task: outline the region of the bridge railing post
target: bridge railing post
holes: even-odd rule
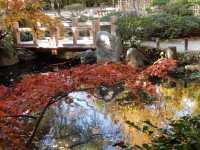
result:
[[[75,18],[73,18],[72,23],[72,32],[73,36],[72,34],[73,38],[73,46],[77,46],[78,34],[78,28],[77,30],[78,26],[78,20]]]
[[[112,16],[111,19],[110,23],[111,21],[111,28],[110,26],[111,30],[111,34],[116,35],[116,31],[117,27],[116,22],[117,24],[117,17],[116,16]]]
[[[33,32],[32,31],[33,43],[35,45],[37,45],[37,38]]]
[[[94,21],[93,22],[92,26],[93,36],[93,45],[96,46],[95,43],[96,39],[96,35],[99,30],[100,32],[100,20],[98,19]]]
[[[19,45],[21,41],[20,36],[19,27],[19,23],[17,22],[15,22],[13,28],[13,32],[15,36],[16,40],[16,44]]]
[[[160,38],[156,38],[156,48],[159,49],[160,49]]]
[[[90,39],[94,38],[93,37],[93,26],[91,26],[88,28],[89,32]]]
[[[77,46],[77,38],[78,40],[77,35],[77,28],[76,27],[72,27],[73,41],[73,46]]]
[[[184,50],[187,51],[188,51],[188,45],[189,41],[188,38],[185,38],[184,41]]]
[[[55,35],[56,45],[58,48],[59,44],[60,32],[60,31],[59,27],[56,27],[56,31]]]

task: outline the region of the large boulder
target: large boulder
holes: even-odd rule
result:
[[[133,67],[133,68],[137,68],[145,66],[144,65],[145,58],[143,54],[136,49],[135,48],[131,48],[127,50],[126,60],[128,64],[129,65]]]
[[[95,52],[91,50],[87,50],[87,51],[81,53],[80,56],[81,64],[92,64],[96,63],[96,57]]]
[[[165,57],[169,59],[177,59],[177,52],[176,47],[170,47],[166,49],[165,50]]]
[[[19,60],[15,51],[11,50],[8,50],[0,49],[0,67],[4,66],[8,66],[13,65],[19,62]]]
[[[12,49],[0,49],[0,66],[8,66],[13,65],[19,62],[20,61],[26,61],[35,59],[36,57],[35,53],[27,49],[16,49],[18,50]]]
[[[36,57],[35,53],[27,49],[17,49],[17,55],[20,61],[26,61],[36,59]]]
[[[97,33],[96,38],[96,50],[97,62],[103,62],[108,61],[115,62],[119,62],[120,60],[122,48],[122,45],[118,37],[117,37],[113,35],[108,32],[104,31],[101,31]]]
[[[188,71],[195,72],[196,71],[200,72],[200,64],[190,64],[192,65],[187,65],[185,66],[185,70]]]
[[[117,95],[123,91],[124,91],[124,87],[122,83],[118,83],[118,84],[111,86],[103,86],[105,85],[100,86],[96,89],[96,93],[98,97],[99,97],[103,100],[105,101],[109,101],[116,97]]]

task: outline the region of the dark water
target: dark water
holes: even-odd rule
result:
[[[63,69],[67,69],[69,68],[80,64],[80,60],[78,59],[68,60],[62,59],[58,59],[53,56],[51,56],[47,54],[41,54],[39,55],[38,55],[37,59],[29,61],[19,62],[18,64],[10,66],[2,67],[0,67],[0,84],[2,84],[6,86],[12,86],[12,84],[16,81],[20,80],[23,75],[34,73],[43,73],[47,72],[56,71]]]

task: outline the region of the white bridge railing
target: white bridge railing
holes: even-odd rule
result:
[[[36,38],[32,33],[32,29],[30,28],[21,28],[17,22],[15,28],[17,42],[18,46],[25,47],[43,47],[47,48],[68,47],[95,47],[95,40],[96,34],[97,32],[102,30],[103,27],[106,27],[110,32],[114,34],[116,31],[116,17],[111,17],[111,18],[110,22],[102,22],[98,19],[94,21],[84,22],[78,22],[77,19],[73,19],[71,24],[67,24],[63,23],[65,31],[64,36],[61,36],[59,30],[56,26],[56,32],[47,37],[44,36],[41,40],[41,38]],[[27,32],[31,34],[33,39],[32,41],[22,41],[21,38],[21,33],[23,32]],[[42,31],[48,31],[48,29],[44,27],[37,27]],[[88,34],[86,35],[81,36],[81,32],[84,32]],[[65,34],[69,33],[68,34],[68,35]]]

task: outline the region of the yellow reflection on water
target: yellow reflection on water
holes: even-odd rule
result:
[[[198,84],[192,83],[194,84],[189,84],[185,89],[181,84],[177,84],[177,87],[175,88],[169,88],[161,87],[160,90],[162,94],[162,97],[166,103],[168,109],[169,108],[173,109],[176,111],[180,111],[184,109],[186,107],[190,108],[192,112],[192,114],[196,114],[200,113],[200,107],[199,109],[200,103],[200,84]]]
[[[174,88],[168,88],[164,86],[158,87],[157,91],[158,93],[158,98],[156,101],[146,104],[141,103],[140,105],[131,103],[133,104],[120,105],[115,101],[108,103],[98,100],[94,100],[95,106],[94,112],[97,113],[98,111],[104,114],[106,119],[109,116],[114,123],[121,123],[122,128],[122,132],[124,136],[123,140],[133,145],[138,144],[136,145],[141,145],[145,143],[151,142],[148,135],[140,131],[133,127],[131,127],[125,122],[128,121],[132,122],[141,127],[142,127],[144,121],[148,120],[154,125],[158,127],[164,127],[168,124],[170,119],[176,119],[182,116],[189,114],[189,115],[196,114],[200,113],[200,84],[189,84],[187,88],[180,84],[176,84],[178,85]],[[104,141],[103,142],[101,138],[94,138],[93,141],[73,148],[75,150],[96,150],[103,149],[104,142],[106,146],[108,141]],[[73,145],[73,144],[81,139],[79,134],[76,133],[75,135],[72,135],[67,138],[61,139],[56,139],[56,144],[59,150],[65,149],[67,150],[69,145]],[[63,133],[74,133],[70,131],[73,129],[73,124],[63,130],[59,130],[61,135],[66,135]],[[97,131],[98,134],[98,130],[94,129],[96,130],[91,130],[93,135]],[[106,123],[106,120],[99,123]],[[89,131],[88,135],[92,134]],[[80,113],[84,113],[82,110]],[[112,145],[114,143],[108,143]],[[96,126],[96,121],[94,125]],[[87,109],[84,109],[85,112]],[[74,115],[73,112],[71,115]],[[70,113],[66,114],[70,115]],[[98,116],[96,119],[98,120]]]
[[[141,106],[135,105],[121,106],[113,102],[107,106],[107,111],[109,112],[113,119],[113,121],[118,121],[123,122],[123,133],[124,131],[126,141],[132,144],[142,145],[143,143],[150,142],[149,139],[148,135],[145,134],[132,127],[131,127],[124,122],[128,120],[138,125],[142,125],[142,122],[146,120],[150,120],[151,123],[159,127],[163,127],[164,126],[168,123],[170,119],[176,119],[179,117],[186,115],[196,114],[200,113],[200,85],[198,84],[189,84],[185,89],[183,85],[179,84],[176,84],[178,85],[174,88],[168,88],[163,86],[159,87],[159,93],[160,97],[158,101],[152,103],[152,104]]]

